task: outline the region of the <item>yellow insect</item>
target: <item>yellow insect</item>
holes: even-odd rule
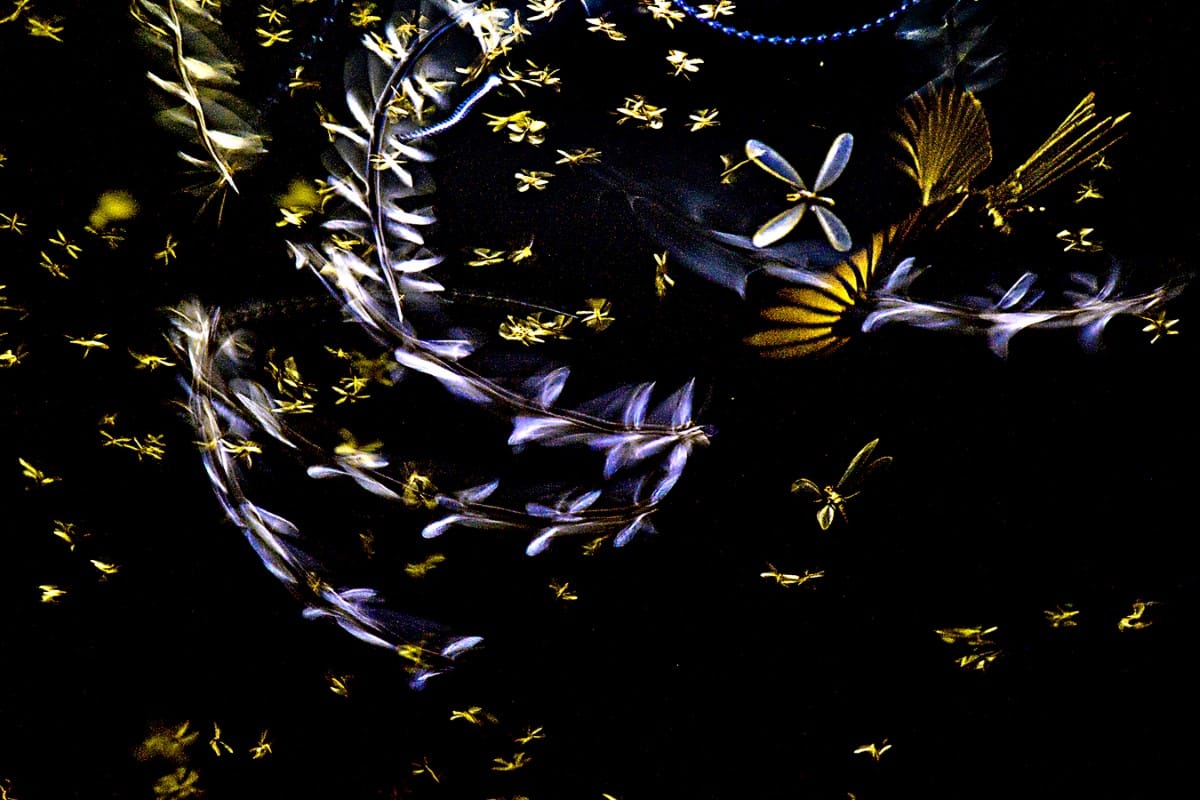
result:
[[[599,150],[589,147],[584,148],[569,150],[556,150],[561,157],[554,164],[569,164],[574,165],[598,163],[602,154]]]
[[[675,8],[669,0],[640,0],[640,5],[651,14],[653,19],[664,22],[669,28],[673,30],[675,22],[679,22],[685,20],[685,13]]]
[[[893,461],[891,456],[872,457],[879,440],[875,439],[865,445],[854,457],[836,484],[821,486],[807,478],[799,478],[791,485],[791,492],[804,494],[812,498],[814,502],[820,505],[816,517],[821,530],[828,530],[835,519],[835,512],[848,524],[849,520],[845,508],[846,502],[859,494],[861,485],[871,473]]]
[[[177,364],[164,356],[149,354],[144,354],[129,350],[130,355],[137,361],[137,369],[146,369],[153,371],[160,367],[173,367]]]
[[[415,776],[426,775],[435,783],[440,784],[440,779],[438,775],[429,764],[427,757],[423,757],[421,761],[412,763],[413,768],[411,774]]]
[[[699,109],[687,117],[690,122],[689,131],[696,132],[708,128],[720,125],[718,118],[719,111],[714,108],[707,108],[705,109]]]
[[[618,42],[625,41],[627,36],[616,28],[615,24],[607,21],[601,17],[593,17],[585,19],[588,26],[587,30],[591,32],[604,33],[611,41]]]
[[[475,256],[474,260],[468,261],[467,264],[472,267],[489,266],[501,263],[505,260],[505,251],[487,248],[473,248],[473,252]]]
[[[154,259],[162,262],[164,266],[168,265],[172,259],[177,258],[176,247],[178,243],[173,238],[172,234],[168,233],[164,245],[163,249],[155,253]]]
[[[493,759],[492,771],[501,772],[515,771],[528,765],[532,759],[528,757],[524,751],[519,751],[513,755],[512,759],[506,759],[498,757]]]
[[[262,455],[261,446],[252,440],[243,440],[231,442],[223,438],[217,441],[223,451],[233,456],[244,460],[248,469],[252,467],[252,455]]]
[[[69,280],[69,276],[66,271],[66,266],[57,262],[53,259],[44,251],[40,251],[41,260],[38,265],[47,271],[54,277],[64,280]]]
[[[96,559],[89,559],[90,563],[101,573],[101,580],[105,580],[108,576],[115,575],[119,570],[119,566],[114,563],[101,561]]]
[[[6,230],[11,231],[19,235],[23,235],[23,229],[29,224],[21,220],[19,213],[14,213],[10,214],[0,213],[0,230]]]
[[[535,14],[528,19],[531,21],[538,21],[544,19],[551,19],[560,8],[565,0],[530,0],[527,4],[527,9]]]
[[[61,231],[56,229],[56,236],[49,239],[49,243],[54,244],[60,247],[66,252],[68,256],[74,260],[78,258],[82,248],[74,243],[65,236]]]
[[[1064,252],[1094,253],[1103,250],[1102,243],[1093,241],[1088,238],[1094,232],[1094,228],[1081,228],[1075,231],[1065,229],[1057,233],[1055,237],[1065,243]]]
[[[273,753],[271,742],[267,740],[268,735],[268,731],[264,730],[256,744],[250,747],[248,751],[252,760],[257,760]]]
[[[256,14],[257,18],[266,20],[266,24],[281,24],[287,21],[285,13],[275,8],[260,4],[258,13]]]
[[[655,265],[655,288],[657,297],[661,298],[664,297],[669,288],[673,287],[675,283],[674,279],[668,274],[667,264],[668,256],[668,251],[665,251],[660,254],[653,254]]]
[[[688,53],[681,50],[673,49],[668,52],[666,59],[673,69],[667,73],[674,77],[682,76],[690,79],[690,74],[698,72],[705,59],[690,57]]]
[[[423,578],[431,571],[446,560],[444,555],[436,553],[432,554],[422,561],[405,564],[404,569],[405,573],[410,577],[415,578]]]
[[[824,570],[814,571],[806,571],[802,574],[782,573],[773,565],[768,562],[768,571],[760,573],[760,577],[769,580],[773,580],[779,585],[784,587],[799,586],[814,580],[825,577]]]
[[[514,739],[515,742],[523,746],[527,745],[533,741],[545,738],[542,725],[535,728],[527,727],[525,734]]]
[[[523,193],[532,189],[538,191],[543,191],[548,185],[549,179],[555,175],[549,171],[531,170],[521,170],[514,174],[514,176],[518,182],[517,191]]]
[[[580,322],[587,327],[598,332],[606,330],[611,325],[615,318],[611,316],[612,303],[604,298],[588,298],[586,301],[589,308],[575,312],[580,316]]]
[[[701,12],[699,16],[702,19],[715,20],[719,17],[724,16],[731,16],[737,6],[730,0],[719,0],[716,3],[699,5]]]
[[[1043,612],[1051,626],[1055,628],[1072,627],[1076,627],[1078,623],[1075,617],[1079,615],[1080,611],[1073,608],[1070,604],[1066,604],[1065,607],[1060,605],[1051,610],[1046,610]]]
[[[24,459],[19,457],[18,462],[22,469],[22,475],[30,479],[35,485],[44,486],[53,484],[62,480],[60,477],[50,475],[35,467],[31,463]]]
[[[526,245],[510,252],[507,259],[513,263],[517,263],[534,258],[533,246],[534,240],[532,236]]]
[[[325,678],[330,690],[335,694],[344,698],[349,698],[351,676],[347,675],[341,675],[330,673],[326,673]]]
[[[472,725],[481,726],[486,723],[495,725],[498,721],[496,717],[479,706],[473,706],[463,710],[452,710],[450,716],[450,721],[463,721]]]
[[[214,731],[212,736],[209,741],[209,746],[217,757],[227,754],[233,754],[233,748],[223,741],[221,731],[218,724],[214,720],[213,727]]]
[[[1166,311],[1160,311],[1156,317],[1151,317],[1138,315],[1138,317],[1149,324],[1142,328],[1142,332],[1152,334],[1150,343],[1153,344],[1164,336],[1176,335],[1180,332],[1172,329],[1179,321],[1179,319],[1166,319]]]
[[[293,29],[283,29],[275,31],[267,30],[260,27],[254,30],[260,39],[259,43],[261,47],[268,48],[278,43],[288,43],[293,40],[289,36],[293,33]]]
[[[886,752],[892,749],[892,745],[888,743],[888,739],[884,738],[878,745],[871,743],[861,745],[852,752],[855,754],[860,754],[869,755],[874,761],[878,762]]]
[[[70,551],[74,551],[78,542],[88,537],[88,534],[77,530],[75,523],[53,520],[53,524],[52,535],[67,543]]]
[[[30,15],[26,19],[29,34],[34,37],[48,38],[56,42],[62,43],[63,39],[58,36],[64,30],[63,26],[54,24],[58,20],[52,20],[44,19]]]
[[[1080,185],[1078,189],[1078,195],[1074,202],[1077,204],[1090,199],[1103,199],[1103,195],[1095,186],[1093,182],[1089,181]]]
[[[1153,624],[1153,621],[1144,619],[1144,614],[1148,608],[1160,604],[1156,601],[1146,601],[1138,600],[1133,603],[1133,609],[1131,613],[1121,618],[1117,624],[1118,630],[1122,632],[1145,629]]]

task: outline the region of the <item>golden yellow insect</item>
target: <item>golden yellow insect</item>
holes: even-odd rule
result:
[[[835,512],[848,524],[849,520],[845,508],[846,502],[859,494],[861,485],[872,472],[892,462],[892,457],[888,456],[872,457],[879,440],[875,439],[865,445],[854,457],[836,484],[822,486],[807,478],[800,478],[793,482],[790,492],[804,494],[820,505],[816,517],[821,530],[828,530],[835,519]]]

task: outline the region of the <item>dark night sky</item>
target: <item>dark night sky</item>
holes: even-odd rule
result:
[[[1085,352],[1069,332],[1025,332],[1002,361],[978,338],[885,328],[821,362],[760,362],[741,341],[756,320],[740,301],[679,268],[664,300],[653,297],[653,243],[608,183],[562,169],[545,197],[510,190],[513,169],[551,161],[552,148],[596,144],[612,168],[640,184],[679,189],[753,136],[791,154],[806,177],[836,132],[854,130],[857,151],[837,186],[838,208],[854,231],[891,223],[910,205],[889,138],[899,101],[930,74],[885,32],[830,49],[761,51],[682,22],[673,32],[609,4],[630,38],[622,50],[587,33],[574,6],[529,56],[562,66],[563,94],[538,100],[552,126],[546,152],[509,146],[473,118],[440,142],[437,247],[459,260],[475,246],[510,247],[534,235],[540,258],[527,272],[479,278],[481,290],[528,298],[612,295],[619,322],[603,337],[550,345],[592,384],[657,379],[671,387],[695,374],[705,400],[696,418],[717,428],[711,446],[698,451],[656,522],[660,534],[586,559],[570,544],[529,560],[522,541],[472,530],[451,531],[437,549],[449,557],[414,599],[414,610],[487,640],[456,672],[413,694],[392,656],[307,620],[219,509],[201,467],[174,370],[138,371],[125,351],[165,353],[166,307],[192,295],[252,318],[264,337],[313,352],[329,342],[365,347],[366,339],[319,303],[320,286],[286,257],[274,199],[295,175],[319,176],[325,135],[314,126],[313,99],[337,107],[346,14],[309,64],[327,89],[271,109],[272,151],[228,203],[220,226],[186,194],[177,141],[154,124],[146,59],[124,5],[38,1],[38,14],[63,17],[63,44],[26,36],[21,22],[0,27],[0,209],[30,221],[22,237],[0,229],[0,292],[29,313],[0,312],[0,351],[25,343],[29,357],[0,376],[0,483],[0,774],[16,797],[149,797],[163,766],[133,757],[151,727],[189,722],[200,734],[190,761],[209,797],[637,798],[1161,797],[1191,774],[1196,691],[1187,649],[1198,612],[1190,547],[1196,437],[1191,292],[1167,306],[1181,333],[1151,346],[1139,319],[1115,319],[1098,354]],[[1020,162],[1086,92],[1096,90],[1101,114],[1132,110],[1129,135],[1113,149],[1096,211],[1073,203],[1075,180],[1046,195],[1022,238],[949,243],[941,257],[1016,268],[1060,227],[1093,226],[1111,254],[1144,273],[1193,270],[1196,163],[1192,128],[1195,14],[1178,2],[1013,2],[995,23],[1010,59],[1005,81],[983,94],[1000,170]],[[421,465],[488,457],[480,441],[503,428],[414,376],[350,415],[358,423],[385,416]],[[859,447],[874,437],[894,462],[825,534],[788,485],[801,475],[832,481]],[[366,502],[347,514],[336,490],[305,497],[279,467],[281,495],[306,498],[311,530],[366,523],[409,548],[427,517]],[[734,20],[785,32],[845,25],[890,6],[863,0],[815,11],[806,4],[743,0]],[[247,55],[245,95],[260,103],[297,55],[254,47],[251,3],[229,2],[227,28]],[[142,210],[115,251],[81,231],[99,192],[116,187],[133,193]],[[1000,656],[988,671],[960,670],[935,628],[993,625]],[[165,434],[169,450],[160,463],[101,446],[96,420],[117,410],[119,432]],[[669,108],[675,128],[658,134],[615,127],[610,112],[635,91]],[[58,229],[86,246],[64,282],[35,266]],[[490,772],[492,757],[513,755],[513,736],[544,725],[526,770]],[[667,77],[661,55],[674,46],[707,59],[692,82]],[[769,562],[786,571],[825,570],[813,587],[783,589],[757,577]],[[697,135],[682,131],[687,110],[719,106],[723,126]],[[480,705],[501,721],[479,729],[448,720],[450,711]],[[103,331],[113,346],[84,358],[62,338]],[[73,553],[49,533],[58,519],[94,534]],[[1081,611],[1077,628],[1051,629],[1043,611],[1068,602]],[[1117,631],[1136,600],[1154,601],[1146,630]],[[64,479],[36,489],[19,473],[21,457]],[[321,4],[291,8],[299,39],[313,32]],[[218,759],[206,745],[215,720],[239,753]],[[894,747],[877,764],[853,749],[886,738]],[[244,751],[269,729],[274,754],[253,762]],[[349,699],[327,690],[328,673],[353,675]],[[169,232],[180,243],[177,262],[153,258]],[[121,571],[101,583],[88,558],[118,562]],[[568,579],[580,599],[563,604],[547,586]],[[69,591],[57,605],[38,602],[43,582]],[[487,98],[480,111],[510,114],[514,101]],[[413,770],[426,757],[442,782]],[[807,218],[796,235],[818,235]]]

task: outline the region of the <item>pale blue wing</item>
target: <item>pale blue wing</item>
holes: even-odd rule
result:
[[[808,203],[800,203],[786,210],[770,220],[757,230],[752,239],[753,246],[760,248],[766,247],[783,238],[794,229],[801,219],[807,207]]]
[[[996,304],[996,308],[1003,310],[1010,310],[1022,304],[1028,292],[1037,279],[1036,273],[1026,272],[1021,276]]]
[[[783,181],[801,189],[807,189],[806,185],[800,176],[790,164],[774,150],[760,141],[751,139],[745,143],[745,152],[747,157],[764,170]]]
[[[851,237],[846,227],[833,211],[823,206],[814,205],[813,210],[831,246],[835,251],[844,252],[850,250],[852,243]]]
[[[843,133],[834,140],[827,154],[824,162],[815,180],[813,191],[819,192],[831,185],[843,172],[848,162],[853,146],[853,136],[848,133]]]

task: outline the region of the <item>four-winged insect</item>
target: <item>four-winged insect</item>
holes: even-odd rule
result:
[[[813,481],[806,478],[801,478],[793,482],[790,490],[794,493],[805,493],[821,506],[816,515],[819,526],[823,531],[829,529],[834,520],[835,510],[848,525],[848,518],[845,509],[845,502],[859,494],[861,485],[870,473],[892,462],[890,455],[871,459],[879,440],[875,439],[864,446],[854,457],[839,480],[835,485],[822,487]]]
[[[840,253],[851,249],[851,237],[846,227],[832,210],[835,201],[818,193],[829,187],[841,174],[846,166],[853,146],[853,136],[844,132],[835,139],[810,190],[794,168],[772,148],[757,140],[748,140],[745,145],[746,157],[775,177],[792,186],[794,191],[788,193],[787,200],[796,204],[761,226],[751,239],[755,247],[765,247],[783,238],[798,224],[807,208],[811,207],[831,246]]]

